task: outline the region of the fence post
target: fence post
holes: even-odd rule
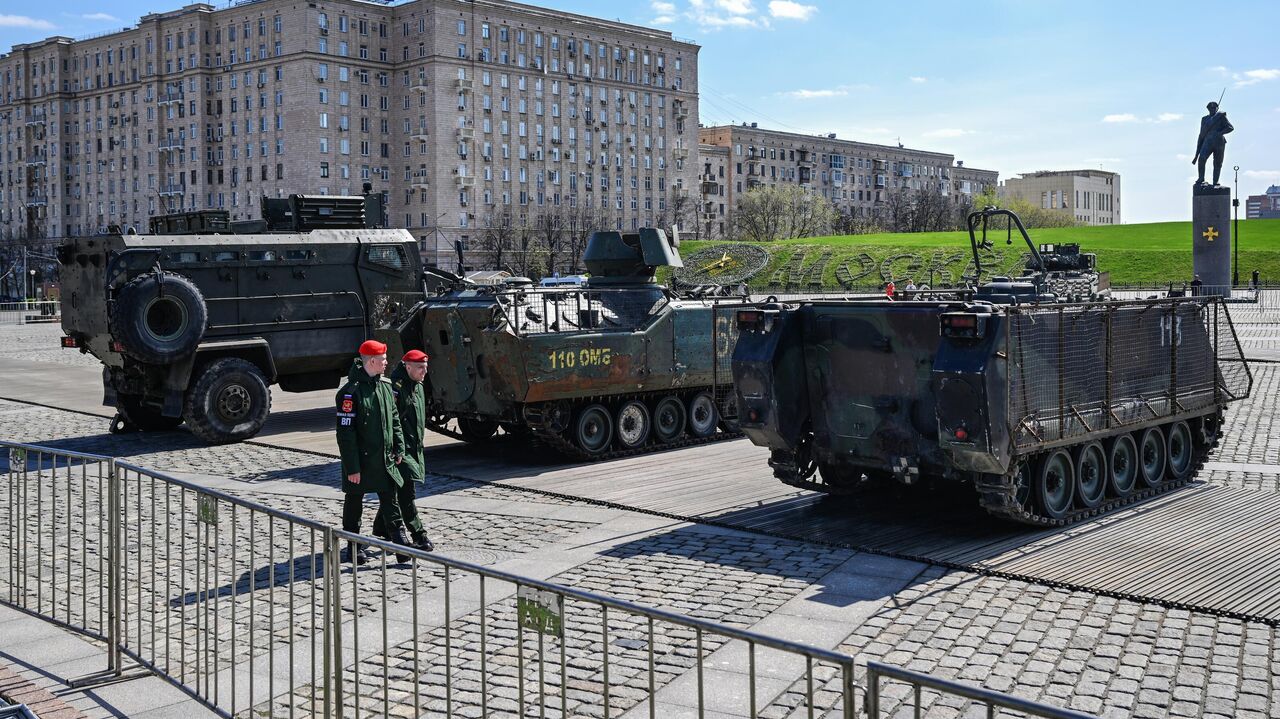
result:
[[[865,698],[865,710],[869,719],[878,719],[880,714],[879,699],[879,682],[880,678],[878,673],[873,665],[868,662],[867,671],[867,682]]]
[[[340,589],[340,574],[341,560],[338,539],[332,527],[326,527],[324,542],[324,627],[324,718],[341,717],[343,713]]]
[[[115,458],[110,458],[107,464],[108,480],[107,538],[109,563],[107,581],[107,588],[109,612],[107,628],[108,658],[109,663],[108,670],[118,675],[122,674],[121,643],[122,578],[120,574],[123,555],[121,546],[120,489],[119,471]]]

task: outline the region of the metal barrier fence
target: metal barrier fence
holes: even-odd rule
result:
[[[897,680],[910,686],[909,708],[916,719],[922,717],[927,709],[927,700],[932,700],[944,693],[975,701],[986,706],[985,716],[994,719],[997,708],[1014,710],[1026,716],[1044,717],[1048,719],[1093,719],[1091,715],[1073,710],[1054,707],[1018,697],[931,676],[874,661],[867,661],[866,713],[869,719],[881,718],[881,703],[884,696],[881,689],[881,678]],[[906,701],[900,701],[899,710],[892,716],[904,716]],[[923,694],[925,687],[934,690],[929,697]],[[953,713],[958,716],[976,716],[957,712]]]
[[[57,323],[60,319],[60,302],[56,300],[31,300],[27,301],[0,303],[0,325],[18,325],[38,323]]]
[[[111,458],[0,441],[2,552],[0,600],[108,642],[110,670],[120,674],[128,658],[173,683],[223,716],[354,716],[435,713],[492,716],[567,714],[663,716],[671,706],[755,717],[778,698],[761,692],[759,667],[792,669],[800,706],[813,715],[855,716],[854,660],[850,656],[428,553],[331,528],[323,523]],[[374,560],[361,568],[342,561],[343,544],[368,547]],[[410,561],[392,563],[398,553]]]

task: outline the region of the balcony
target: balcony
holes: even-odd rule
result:
[[[754,189],[760,187],[764,184],[762,180],[756,177],[749,177],[746,182],[746,187],[749,189]]]
[[[411,134],[411,139],[415,141],[426,142],[429,138],[429,134],[425,128],[416,128]]]
[[[162,196],[175,196],[184,194],[185,189],[182,185],[174,184],[168,184],[159,186],[158,194]]]
[[[714,212],[700,211],[698,214],[700,220],[704,222],[712,222],[719,219],[718,213]]]
[[[168,104],[181,103],[184,101],[184,93],[167,93],[169,94],[157,95],[156,100],[157,104],[164,105]]]
[[[43,155],[30,155],[27,159],[25,163],[28,167],[47,165],[47,156]]]
[[[47,123],[47,117],[44,110],[39,110],[41,111],[32,112],[28,118],[26,124],[28,126],[42,125]]]
[[[672,158],[679,160],[687,159],[689,155],[689,150],[686,148],[674,148],[672,151]]]
[[[419,82],[410,87],[412,91],[421,93],[425,94],[430,91],[428,84],[424,81],[419,81]]]
[[[470,141],[474,140],[475,134],[475,128],[466,127],[457,129],[457,138],[461,141]]]
[[[429,182],[426,169],[412,172],[410,184],[413,189],[425,189],[429,188]]]
[[[455,179],[457,186],[465,188],[474,187],[475,183],[475,177],[467,175],[456,175]]]
[[[683,119],[688,117],[690,113],[688,106],[682,104],[678,104],[674,109],[674,117]]]
[[[28,194],[25,204],[29,207],[45,207],[48,203],[48,196],[44,194]]]
[[[459,78],[454,81],[455,88],[460,92],[472,92],[474,82],[470,79]]]
[[[166,138],[159,143],[158,150],[161,152],[171,152],[175,151],[182,152],[185,148],[185,139],[177,138]]]
[[[747,165],[757,165],[761,164],[764,160],[763,155],[750,154],[747,159]]]
[[[716,194],[718,191],[719,183],[713,179],[712,180],[704,179],[700,182],[700,189],[703,194]]]
[[[815,162],[812,154],[806,152],[799,155],[797,159],[797,165],[802,168],[814,168]]]

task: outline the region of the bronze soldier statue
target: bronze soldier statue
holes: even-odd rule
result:
[[[1220,105],[1216,102],[1208,102],[1207,109],[1209,114],[1202,118],[1200,131],[1197,143],[1197,153],[1191,164],[1198,164],[1198,185],[1205,185],[1205,165],[1211,154],[1213,158],[1213,185],[1217,187],[1223,162],[1226,142],[1225,135],[1233,131],[1233,127],[1227,118],[1226,113],[1217,111]]]

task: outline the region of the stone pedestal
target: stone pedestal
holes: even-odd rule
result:
[[[1232,281],[1231,271],[1232,243],[1230,218],[1231,202],[1231,192],[1229,187],[1196,185],[1193,190],[1193,272],[1202,279],[1204,293],[1225,294]]]

